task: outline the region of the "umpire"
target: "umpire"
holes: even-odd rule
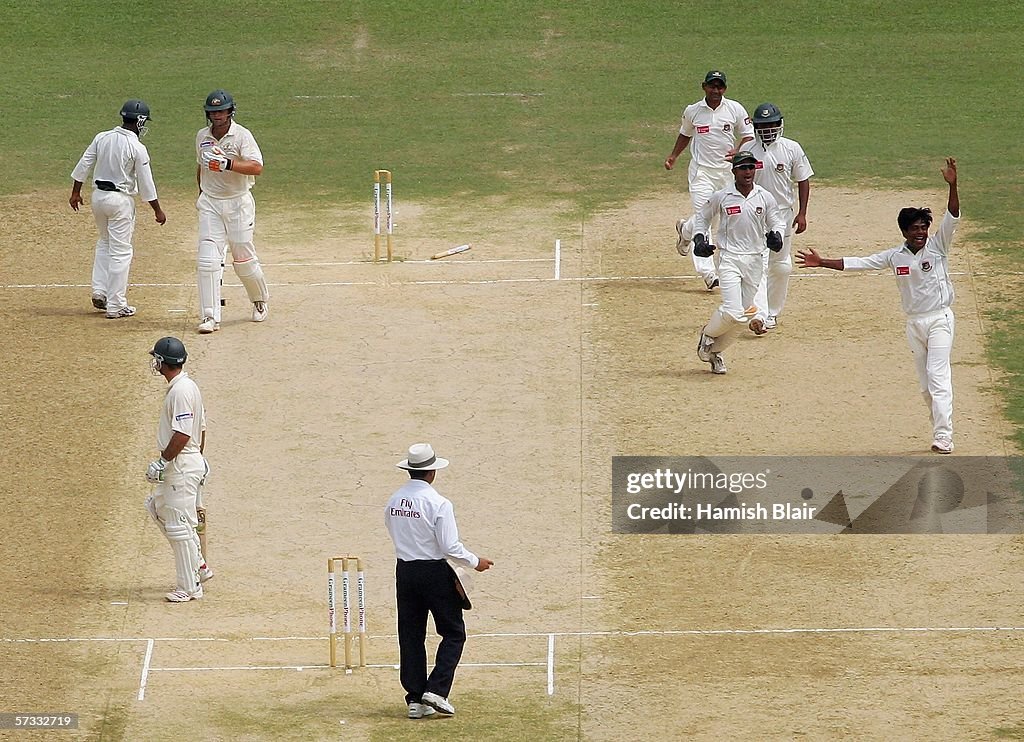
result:
[[[494,563],[469,551],[460,542],[452,503],[432,487],[437,471],[448,466],[448,460],[436,456],[430,444],[420,443],[409,447],[408,456],[396,465],[409,472],[410,480],[392,495],[385,510],[385,524],[394,543],[397,558],[396,579],[401,683],[406,692],[409,719],[420,719],[438,712],[451,716],[455,711],[448,698],[466,638],[462,610],[470,606],[462,586],[446,558],[484,572]],[[442,638],[437,650],[434,667],[428,678],[425,643],[428,612],[432,616],[437,632]]]

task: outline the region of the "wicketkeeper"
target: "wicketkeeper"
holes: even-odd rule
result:
[[[736,152],[732,160],[734,185],[715,192],[707,203],[697,211],[694,217],[693,251],[696,256],[710,257],[717,248],[706,238],[713,218],[718,215],[720,221],[717,235],[718,265],[722,302],[701,332],[697,350],[698,357],[711,365],[711,372],[724,375],[727,370],[722,353],[736,338],[748,320],[748,308],[752,308],[758,286],[763,276],[764,254],[766,250],[778,251],[782,249],[786,223],[774,196],[754,182],[757,159],[750,151]]]

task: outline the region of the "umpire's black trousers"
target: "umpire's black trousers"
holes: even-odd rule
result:
[[[454,572],[446,560],[423,560],[407,561],[397,560],[396,583],[398,615],[398,633],[400,649],[400,679],[406,694],[406,703],[420,702],[422,694],[428,691],[448,698],[466,638],[461,600],[456,590]],[[437,650],[434,668],[428,678],[425,643],[428,612],[432,615],[436,630],[442,638]]]

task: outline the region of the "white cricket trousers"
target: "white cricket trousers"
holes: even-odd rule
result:
[[[918,315],[907,315],[906,334],[914,359],[922,395],[929,410],[933,428],[933,438],[946,438],[952,440],[953,430],[952,420],[953,404],[953,391],[950,359],[955,328],[954,314],[950,308]]]
[[[115,313],[127,306],[126,296],[133,253],[132,241],[136,214],[134,197],[119,191],[106,191],[95,189],[92,194],[91,208],[98,232],[92,275],[92,293],[106,297],[106,312]]]
[[[195,593],[200,584],[198,571],[202,560],[197,530],[198,522],[196,507],[200,481],[205,471],[202,455],[181,453],[166,466],[165,480],[156,486],[146,505],[152,517],[162,529],[171,547],[175,562],[176,587],[189,593]]]
[[[758,288],[754,303],[757,308],[756,317],[763,321],[769,316],[777,316],[782,313],[788,293],[788,289],[793,267],[791,252],[792,239],[795,229],[792,224],[794,217],[793,209],[780,209],[780,213],[786,221],[787,226],[783,241],[783,247],[779,252],[765,251],[764,266],[764,275]]]
[[[199,216],[198,259],[198,286],[200,313],[203,318],[212,317],[218,322],[221,318],[220,295],[220,280],[223,274],[222,264],[226,254],[226,249],[230,248],[234,269],[251,301],[268,301],[269,294],[253,241],[255,221],[255,201],[249,191],[241,195],[225,199],[210,198],[206,193],[200,194],[196,204]]]
[[[714,192],[728,186],[734,179],[727,163],[725,169],[699,167],[691,161],[688,173],[689,183],[689,190],[693,212],[697,211],[708,202]],[[691,247],[691,254],[695,270],[708,284],[719,275],[715,265],[714,257],[700,257],[693,253]],[[694,217],[691,215],[683,225],[682,232],[685,243],[692,241]],[[714,243],[714,230],[718,228],[717,214],[711,225],[710,234],[706,235],[708,242]]]
[[[719,251],[718,271],[722,302],[712,315],[704,330],[706,336],[716,338],[710,350],[717,352],[721,352],[734,342],[740,330],[744,327],[747,320],[745,309],[752,305],[758,286],[762,279],[764,259],[762,253],[733,253],[726,251]]]

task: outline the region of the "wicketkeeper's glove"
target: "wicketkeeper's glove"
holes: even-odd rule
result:
[[[766,245],[768,249],[774,252],[780,252],[783,246],[783,237],[776,231],[772,231],[766,234]]]
[[[693,242],[693,254],[699,257],[710,257],[716,249],[714,245],[709,243],[705,235],[700,233],[694,235]]]

